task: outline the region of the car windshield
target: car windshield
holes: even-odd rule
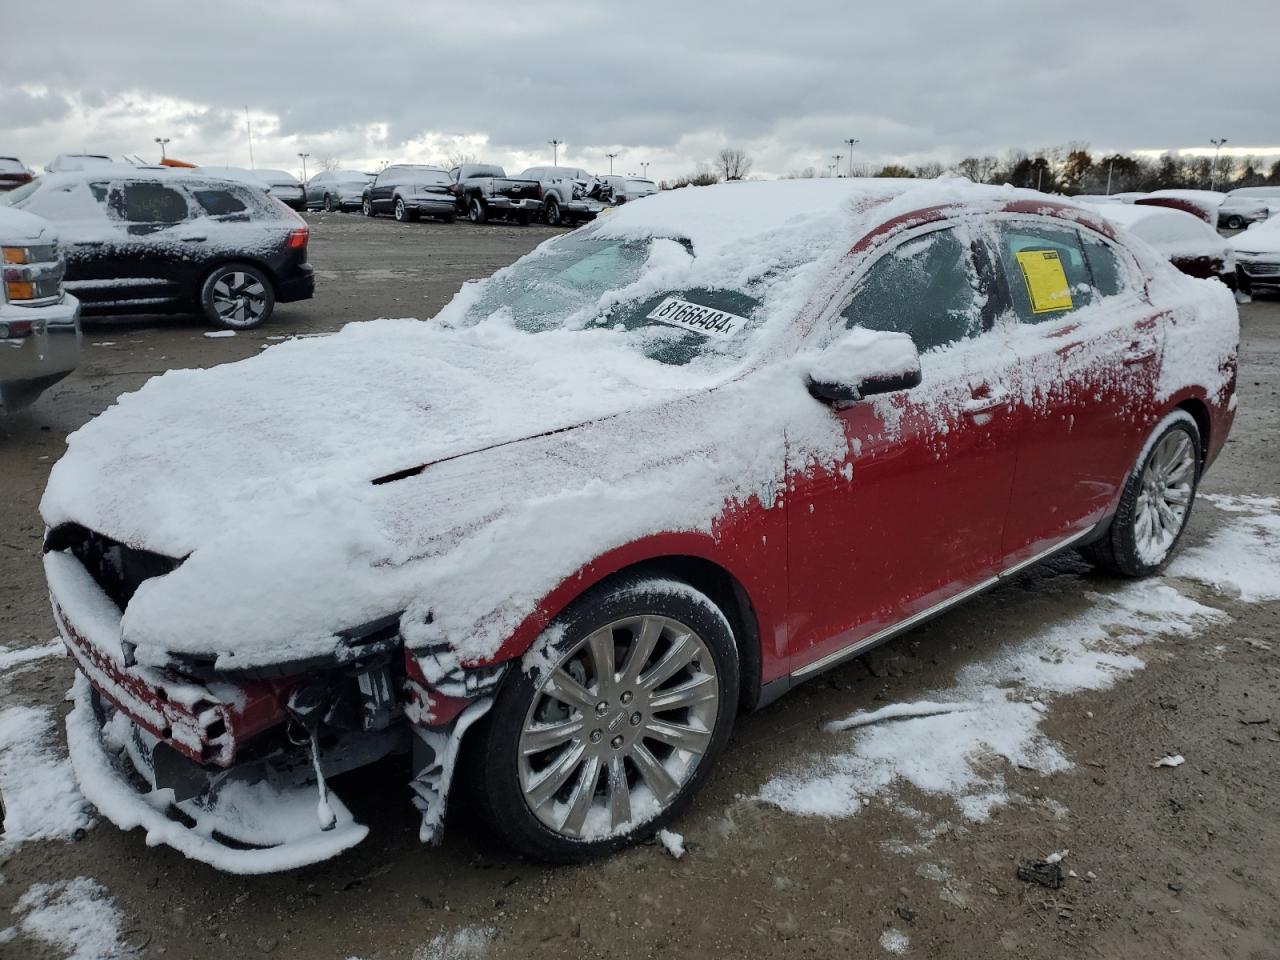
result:
[[[596,237],[588,233],[569,235],[485,282],[479,299],[468,308],[464,323],[478,323],[492,317],[503,318],[525,332],[580,329],[607,329],[632,334],[631,343],[644,355],[665,364],[684,365],[698,358],[744,358],[750,331],[758,325],[760,300],[748,291],[650,284],[646,275],[658,274],[675,258],[687,261],[692,251],[688,241],[665,239],[625,239]]]
[[[6,193],[0,194],[0,204],[16,206],[29,197],[39,189],[41,185],[39,180],[35,180]]]

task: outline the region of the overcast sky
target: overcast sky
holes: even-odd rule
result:
[[[765,176],[826,164],[855,136],[855,163],[915,162],[1086,140],[1095,150],[1191,148],[1225,135],[1233,146],[1280,155],[1276,38],[1280,35],[1280,2],[1274,0],[1042,3],[1006,0],[960,3],[931,0],[866,5],[837,0],[797,2],[580,2],[382,0],[378,3],[211,0],[201,3],[140,0],[46,0],[18,5],[0,30],[0,155],[16,154],[37,169],[61,151],[160,156],[154,137],[170,137],[169,155],[201,163],[249,165],[245,107],[250,110],[256,166],[298,169],[300,150],[353,168],[376,169],[384,161],[440,162],[453,151],[504,164],[513,172],[551,159],[550,138],[561,139],[560,160],[606,173],[611,152],[618,172],[638,172],[644,160],[654,178],[677,176],[729,145],[745,148]]]

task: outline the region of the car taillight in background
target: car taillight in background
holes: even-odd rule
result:
[[[292,229],[289,234],[286,244],[286,248],[291,249],[297,249],[305,247],[309,238],[309,229],[306,225]]]

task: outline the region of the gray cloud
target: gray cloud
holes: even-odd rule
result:
[[[498,0],[472,5],[387,0],[379,5],[223,2],[195,7],[146,0],[104,11],[96,0],[29,5],[21,19],[6,21],[0,84],[27,89],[0,112],[0,144],[31,151],[37,164],[92,133],[96,150],[150,154],[150,137],[164,133],[179,154],[212,160],[243,149],[243,106],[259,117],[259,161],[282,164],[300,148],[368,162],[468,134],[488,136],[488,151],[511,158],[539,154],[553,135],[590,157],[619,146],[673,167],[690,167],[725,142],[748,144],[777,172],[829,159],[847,136],[860,137],[859,158],[946,157],[1083,140],[1104,148],[1177,147],[1224,135],[1239,144],[1276,144],[1273,62],[1280,10],[1273,0],[1239,0],[1228,17],[1201,3],[1125,4],[1092,0],[1052,6],[1007,0],[979,5],[927,0],[864,11],[847,2],[698,4],[659,1],[642,4],[527,3]]]

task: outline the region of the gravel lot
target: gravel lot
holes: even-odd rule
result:
[[[595,865],[551,870],[513,860],[456,810],[443,849],[420,848],[400,766],[389,762],[334,784],[372,830],[369,840],[341,859],[281,876],[227,877],[102,823],[77,840],[0,845],[0,929],[30,885],[87,876],[105,885],[122,914],[123,956],[198,958],[255,956],[395,960],[441,957],[885,956],[904,941],[906,957],[1274,957],[1280,940],[1280,790],[1280,602],[1250,603],[1183,581],[1178,590],[1231,615],[1194,633],[1136,647],[1146,666],[1107,689],[1049,700],[1041,730],[1074,765],[1050,776],[1012,765],[1000,771],[1015,800],[983,822],[964,822],[948,799],[903,786],[846,818],[797,817],[753,799],[763,783],[800,760],[818,764],[836,745],[821,723],[888,703],[925,699],[955,684],[957,673],[1090,606],[1086,592],[1114,589],[1071,557],[1042,566],[740,721],[730,749],[706,790],[677,824],[690,850],[677,862],[659,846],[641,847]],[[40,572],[38,498],[68,433],[154,374],[176,367],[207,366],[253,355],[274,337],[325,333],[355,319],[430,315],[467,279],[486,275],[554,233],[546,228],[396,223],[337,215],[309,215],[319,286],[315,301],[281,306],[267,329],[211,340],[196,319],[96,325],[86,331],[83,366],[24,415],[0,422],[0,646],[35,646],[55,635]],[[1244,306],[1239,414],[1233,435],[1202,493],[1280,495],[1276,448],[1280,381],[1280,303],[1273,299]],[[66,659],[46,658],[0,673],[0,703],[61,705],[72,672]],[[1055,891],[1018,880],[1017,864],[1065,848],[1077,876]],[[1205,501],[1193,516],[1188,539],[1202,543],[1230,517]],[[21,931],[0,949],[4,957],[65,957]],[[1149,761],[1173,752],[1187,757],[1176,769],[1152,769]],[[887,838],[919,838],[921,821],[932,825],[928,841],[886,846]]]

